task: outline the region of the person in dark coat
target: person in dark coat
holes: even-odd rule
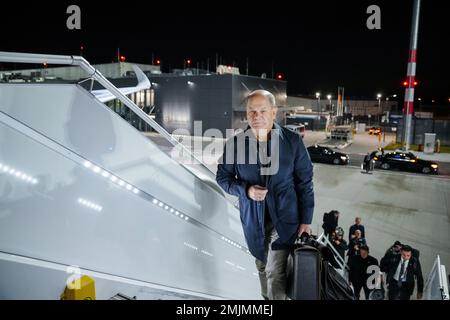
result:
[[[387,264],[387,274],[388,294],[389,300],[409,300],[414,290],[416,279],[417,281],[417,299],[422,299],[424,283],[420,262],[419,259],[413,256],[411,247],[403,244],[400,255],[392,255],[389,262]]]
[[[225,192],[239,197],[240,217],[246,241],[250,252],[255,258],[261,284],[261,294],[266,299],[286,299],[286,267],[290,249],[299,235],[304,232],[310,233],[310,225],[313,217],[314,203],[313,178],[313,166],[307,150],[300,135],[280,126],[274,122],[276,115],[275,97],[267,90],[256,90],[248,95],[246,108],[249,128],[227,140],[222,157],[219,162],[216,179]]]
[[[342,258],[344,262],[345,260],[345,251],[348,250],[348,246],[347,242],[343,239],[343,235],[341,233],[333,232],[332,234],[332,238],[331,242],[333,246]]]
[[[359,255],[359,250],[361,246],[366,245],[367,245],[365,238],[362,238],[362,234],[360,230],[356,230],[355,233],[355,237],[349,241],[349,248],[347,253],[348,259],[348,264],[350,264],[352,258]]]
[[[327,213],[324,213],[323,219],[323,223],[322,227],[324,231],[325,236],[328,236],[333,233],[336,229],[338,225],[338,221],[340,213],[336,210],[333,210]]]
[[[396,240],[392,246],[385,252],[385,256],[387,256],[401,254],[401,251],[402,245],[400,241]]]
[[[363,160],[363,170],[367,171],[366,172],[366,173],[369,172],[370,168],[370,164],[371,158],[369,151],[365,156]]]
[[[355,224],[350,227],[349,232],[349,243],[355,236],[355,231],[360,229],[362,238],[365,238],[365,227],[361,223],[362,220],[361,217],[356,217],[355,220]]]
[[[397,240],[385,253],[383,257],[380,261],[380,268],[382,272],[387,272],[388,270],[390,261],[398,255],[400,255],[402,246],[401,242]]]
[[[374,284],[369,284],[368,281],[369,277],[375,272],[379,273],[379,270],[373,270],[369,269],[370,266],[378,266],[378,260],[375,258],[369,255],[369,246],[363,245],[359,248],[360,254],[354,257],[349,264],[349,281],[353,286],[355,295],[357,300],[359,300],[361,289],[364,289],[365,297],[367,301],[371,292],[374,288]],[[375,276],[378,277],[378,274]]]

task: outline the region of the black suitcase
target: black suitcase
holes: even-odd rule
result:
[[[316,248],[306,245],[300,245],[293,250],[290,261],[291,267],[287,268],[292,272],[288,276],[288,295],[291,300],[320,300],[321,296],[321,270],[322,258],[320,252]]]
[[[348,283],[336,270],[339,266],[331,249],[319,243],[307,235],[302,237],[301,241],[296,243],[292,252],[288,259],[287,274],[287,296],[293,300],[355,300],[353,291]]]

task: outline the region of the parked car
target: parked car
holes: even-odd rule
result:
[[[395,152],[386,153],[382,155],[377,155],[373,158],[376,162],[376,166],[385,170],[393,169],[397,169],[402,171],[419,172],[427,174],[438,174],[438,164],[432,161],[424,160],[418,158],[417,156],[410,152],[405,152],[397,151]]]
[[[330,163],[336,165],[347,165],[349,162],[349,157],[347,154],[336,152],[329,148],[317,145],[314,145],[307,148],[311,158],[312,162]]]
[[[286,128],[301,135],[302,139],[304,137],[305,133],[305,126],[301,124],[297,124],[295,125],[289,124],[291,125],[285,125],[285,129]]]

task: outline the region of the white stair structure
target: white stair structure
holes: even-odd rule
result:
[[[58,299],[66,284],[66,280],[74,273],[90,275],[96,280],[97,299],[108,299],[119,292],[138,299],[259,299],[259,280],[255,272],[254,259],[247,250],[238,211],[212,180],[205,181],[158,149],[156,145],[108,108],[91,93],[76,84],[18,84],[0,83],[0,299]],[[81,57],[25,54],[0,52],[0,62],[17,62],[79,65],[140,117],[173,142],[169,135]]]
[[[447,276],[445,265],[441,264],[440,256],[437,255],[424,287],[424,299],[429,300],[450,300]]]

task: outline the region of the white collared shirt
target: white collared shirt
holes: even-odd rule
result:
[[[393,280],[399,281],[401,266],[404,260],[404,262],[405,262],[404,266],[403,279],[404,282],[406,279],[406,273],[409,262],[409,260],[405,260],[402,257],[399,263],[396,271],[393,278],[395,279]]]

